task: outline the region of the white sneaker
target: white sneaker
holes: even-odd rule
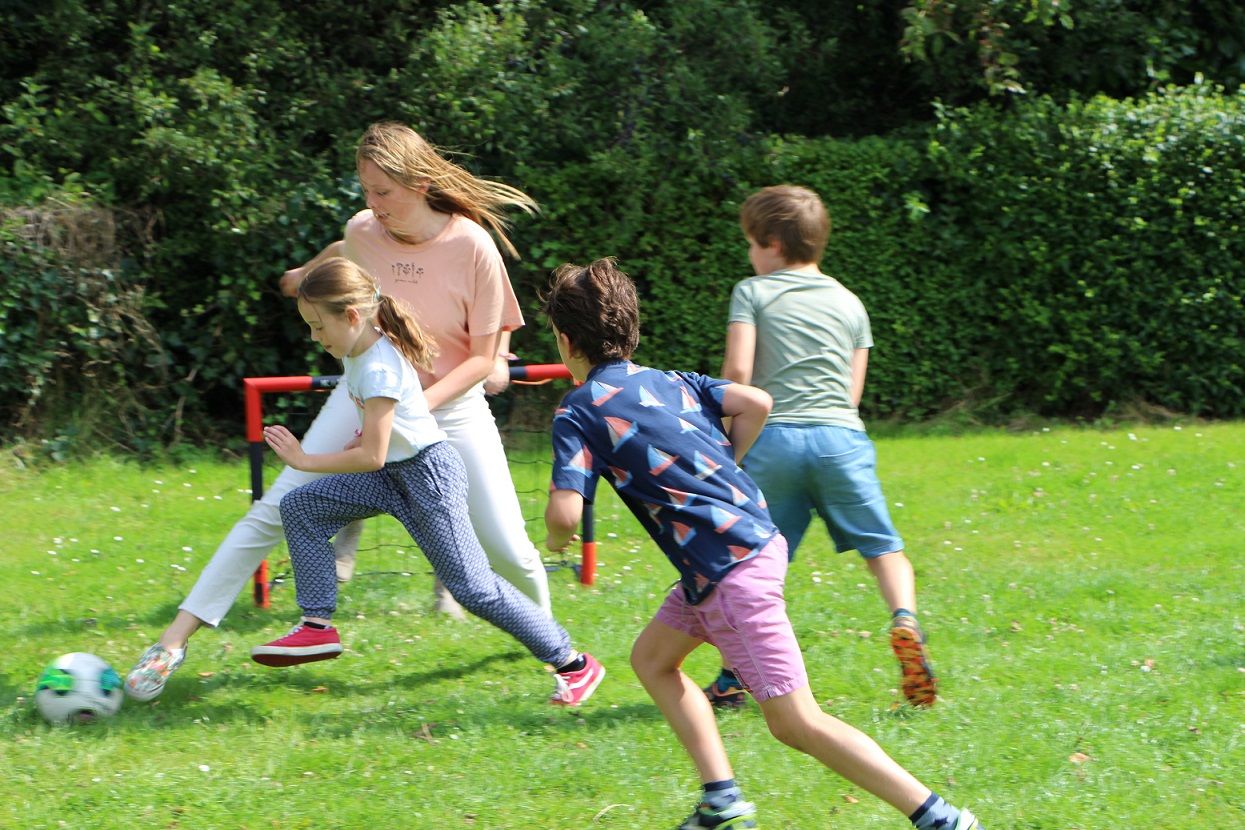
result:
[[[983,830],[976,816],[966,809],[961,809],[957,822],[955,826],[954,830]]]
[[[458,621],[466,621],[467,617],[463,608],[455,599],[439,578],[435,580],[434,587],[435,610],[439,613],[444,614]]]
[[[164,689],[169,676],[178,669],[185,659],[186,648],[169,650],[157,643],[148,648],[127,676],[124,685],[126,693],[135,700],[145,702],[158,697]]]

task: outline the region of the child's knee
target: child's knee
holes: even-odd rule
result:
[[[629,656],[630,665],[636,676],[642,680],[647,677],[652,676],[655,672],[655,661],[650,649],[646,647],[644,639],[640,638],[634,642]]]
[[[308,502],[300,488],[291,491],[283,496],[280,502],[279,511],[283,525],[288,525],[299,522],[303,518],[308,515]]]
[[[795,723],[783,718],[767,718],[767,725],[772,736],[781,743],[791,748],[801,751],[805,751],[802,745],[804,739],[807,735],[807,728],[805,724]]]

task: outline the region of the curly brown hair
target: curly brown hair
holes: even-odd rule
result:
[[[593,365],[609,360],[630,359],[638,346],[640,330],[639,302],[635,285],[628,275],[619,269],[614,258],[603,258],[584,266],[565,263],[554,271],[548,287],[541,295],[542,312],[557,331],[566,334],[573,348]]]

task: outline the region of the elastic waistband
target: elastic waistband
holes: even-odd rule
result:
[[[409,465],[418,461],[435,448],[444,445],[448,446],[445,441],[436,441],[422,448],[414,455],[408,458],[395,461],[386,462],[384,469],[398,469],[404,466]]]

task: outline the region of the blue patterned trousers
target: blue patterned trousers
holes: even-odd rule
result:
[[[572,652],[568,633],[538,605],[491,569],[488,559],[475,534],[466,508],[467,480],[461,457],[448,443],[438,441],[409,459],[392,463],[375,472],[327,475],[294,489],[281,499],[280,509],[295,575],[297,601],[305,616],[330,618],[335,610],[338,587],[332,538],[347,523],[381,514],[392,515],[406,528],[454,599],[467,610],[516,638],[539,660],[557,667],[566,663]]]

